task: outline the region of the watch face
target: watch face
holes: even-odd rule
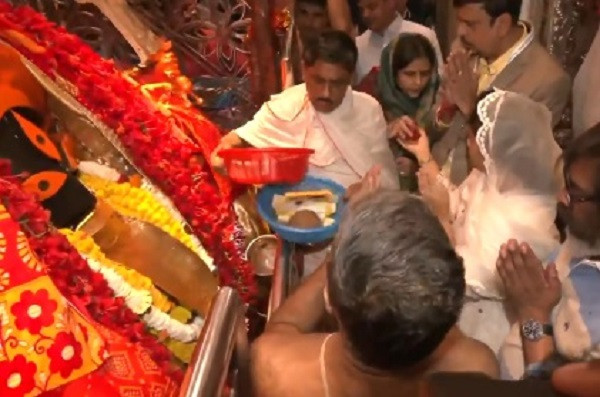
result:
[[[543,325],[537,321],[533,320],[527,320],[522,326],[522,333],[524,337],[528,340],[532,341],[536,341],[542,338],[544,335]]]

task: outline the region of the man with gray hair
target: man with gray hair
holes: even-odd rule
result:
[[[435,372],[478,372],[494,377],[498,375],[498,365],[492,352],[484,345],[463,335],[456,326],[465,293],[464,268],[440,223],[419,198],[394,191],[377,191],[353,202],[345,214],[329,260],[300,286],[272,317],[265,332],[255,343],[252,350],[252,371],[256,395],[267,397],[290,396],[418,396],[425,376]],[[316,329],[327,312],[335,318],[339,331],[330,334],[319,333]]]

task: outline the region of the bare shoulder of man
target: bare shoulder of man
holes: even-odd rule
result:
[[[488,346],[481,342],[465,336],[465,340],[461,344],[461,348],[456,352],[457,356],[455,363],[457,369],[453,372],[472,372],[481,373],[486,375],[493,379],[499,378],[500,372],[499,364],[497,358],[493,352]]]
[[[319,352],[324,338],[324,334],[299,334],[277,333],[265,333],[253,343],[251,351],[251,372],[253,384],[254,395],[262,397],[288,397],[311,396],[315,390],[321,390],[321,379],[319,375]]]
[[[281,362],[280,353],[281,355],[280,343],[281,335],[271,335],[267,334],[260,337],[252,344],[251,348],[250,369],[254,395],[264,397],[277,397],[285,395],[284,390],[285,385],[282,384],[278,362]]]
[[[455,339],[446,349],[442,349],[438,360],[431,372],[464,373],[475,373],[485,375],[493,379],[499,378],[500,371],[498,361],[492,350],[485,344],[472,338],[466,336],[457,330],[454,337]]]

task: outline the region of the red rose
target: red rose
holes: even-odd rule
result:
[[[37,370],[36,364],[32,362],[28,362],[23,355],[16,355],[13,360],[0,362],[0,396],[5,397],[21,397],[33,390],[35,383],[34,376]]]
[[[49,299],[49,295],[47,289],[42,289],[35,292],[29,291],[25,291],[21,294],[19,302],[15,303],[11,308],[11,312],[15,317],[15,324],[18,330],[26,329],[32,334],[39,334],[42,328],[49,326],[54,322],[54,313],[57,308],[57,302],[53,300]]]
[[[59,373],[63,378],[67,378],[74,370],[78,369],[84,364],[81,356],[82,346],[74,337],[71,333],[62,332],[57,335],[53,344],[47,351],[47,354],[50,359],[50,370],[54,373]]]
[[[219,178],[215,178],[207,164],[190,164],[189,160],[192,153],[208,153],[218,142],[220,134],[216,127],[199,113],[182,113],[168,118],[145,98],[138,87],[123,79],[113,62],[102,59],[78,37],[48,21],[44,16],[27,7],[17,8],[4,4],[3,10],[0,14],[0,27],[15,29],[46,48],[45,54],[32,54],[24,46],[18,49],[51,78],[55,79],[59,76],[67,80],[76,90],[77,99],[108,126],[114,130],[138,167],[157,183],[157,187],[167,194],[192,226],[194,232],[215,259],[215,265],[227,274],[237,274],[243,276],[227,280],[242,293],[248,290],[246,283],[253,284],[249,263],[240,259],[239,247],[219,241],[226,229],[231,227],[235,218],[230,205],[230,188]],[[67,249],[61,246],[57,252],[47,247],[39,247],[50,270],[50,274],[68,298],[92,293],[95,297],[112,295],[105,284],[95,281],[86,263],[58,253]],[[30,229],[35,235],[44,232],[41,221],[30,219]],[[192,140],[178,138],[176,124],[192,133]],[[13,206],[13,214],[21,207],[20,202]],[[116,323],[121,318],[116,314],[110,314]],[[17,197],[20,201],[27,195]],[[72,73],[77,69],[82,73]],[[18,220],[28,220],[19,216]],[[20,192],[7,191],[11,194]]]

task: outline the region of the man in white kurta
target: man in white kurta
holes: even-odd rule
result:
[[[386,124],[381,106],[374,98],[366,94],[353,91],[350,87],[357,58],[357,50],[353,40],[342,31],[330,31],[322,33],[319,39],[309,44],[304,54],[304,72],[306,83],[291,87],[273,97],[261,107],[252,120],[224,137],[212,157],[212,165],[218,169],[223,163],[217,155],[218,151],[225,148],[249,146],[260,148],[276,147],[285,148],[310,148],[316,150],[309,160],[311,174],[329,178],[346,187],[359,183],[369,170],[376,166],[381,166],[381,185],[391,188],[398,187],[399,182],[393,157],[388,144]]]
[[[382,165],[382,183],[390,188],[398,185],[398,179],[387,140],[385,120],[380,106],[375,99],[366,94],[352,91],[349,87],[341,104],[332,113],[322,113],[315,110],[308,98],[305,83],[290,88],[275,96],[258,111],[252,120],[234,131],[240,138],[252,146],[260,148],[273,147],[282,147],[286,148],[303,147],[316,150],[309,160],[309,173],[331,179],[346,187],[358,182],[375,165]]]
[[[303,53],[305,83],[287,89],[264,104],[251,121],[224,137],[212,156],[211,163],[218,170],[222,165],[222,160],[217,155],[220,149],[250,145],[259,148],[275,147],[288,148],[310,148],[316,150],[309,160],[309,173],[331,179],[352,191],[359,187],[372,168],[380,167],[380,185],[390,188],[398,188],[399,182],[393,157],[388,144],[386,124],[382,108],[374,98],[366,94],[353,91],[350,87],[358,55],[355,43],[348,35],[339,31],[329,31],[321,34],[317,40],[308,42]],[[310,274],[321,264],[329,248],[305,256],[305,274]]]
[[[436,33],[432,29],[414,22],[405,19],[396,12],[397,0],[360,0],[360,4],[363,16],[369,28],[362,34],[356,38],[356,42],[359,54],[358,63],[356,69],[356,83],[361,83],[366,76],[375,68],[380,66],[382,52],[385,47],[400,34],[405,33],[419,34],[427,38],[430,42],[435,51],[438,65],[444,65],[442,54]]]

